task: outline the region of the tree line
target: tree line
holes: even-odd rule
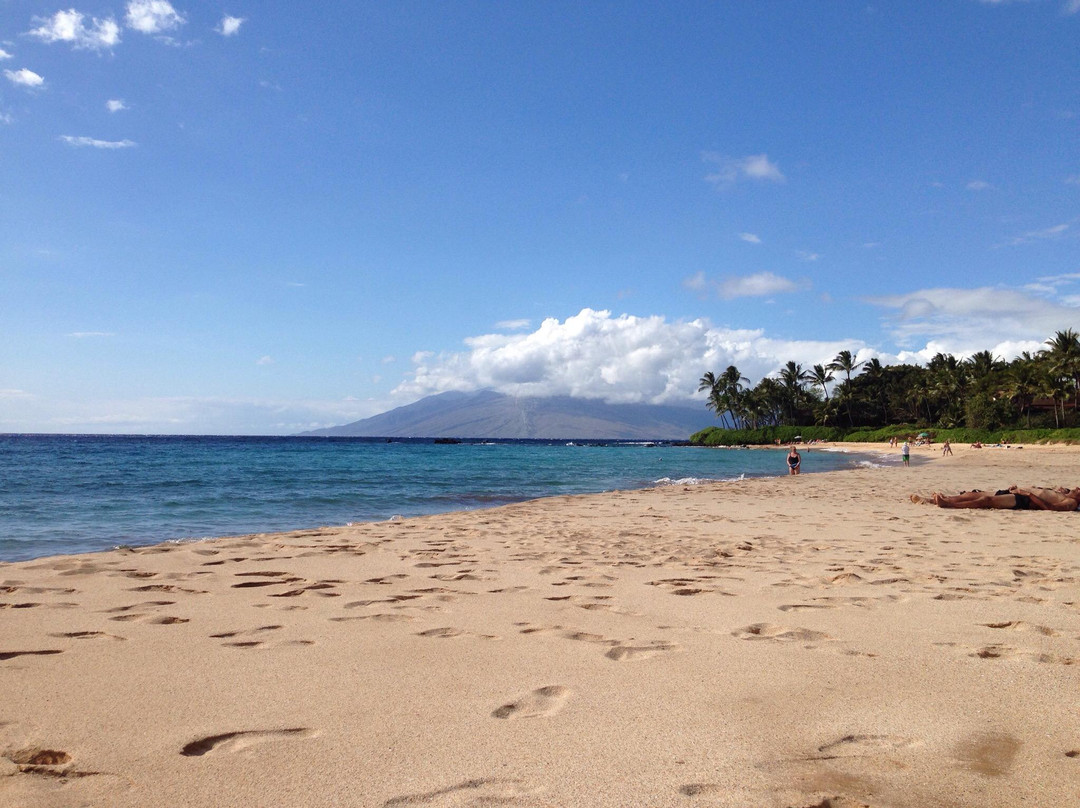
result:
[[[841,350],[831,362],[806,368],[792,360],[753,387],[734,364],[718,375],[707,371],[700,379],[699,391],[707,394],[706,406],[715,412],[725,429],[754,429],[776,426],[884,427],[893,424],[916,424],[939,428],[997,429],[1005,427],[1040,428],[1077,426],[1077,406],[1080,395],[1080,335],[1072,329],[1057,332],[1033,355],[1027,351],[1008,363],[983,350],[965,359],[938,352],[926,365],[884,365],[876,358],[857,363],[851,351]]]

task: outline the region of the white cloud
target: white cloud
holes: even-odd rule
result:
[[[702,373],[735,364],[752,381],[776,370],[791,358],[806,365],[829,361],[842,349],[861,351],[865,346],[858,341],[827,342],[772,340],[758,330],[736,330],[713,327],[706,319],[670,322],[661,316],[642,317],[585,309],[563,321],[549,317],[532,333],[516,335],[492,334],[465,339],[466,351],[441,353],[421,352],[415,356],[413,377],[399,386],[393,394],[413,398],[450,390],[495,389],[508,394],[525,396],[566,395],[617,402],[683,402],[701,399],[696,389]]]
[[[129,108],[122,99],[110,99],[106,101],[106,107],[108,111],[113,113],[129,109]]]
[[[1050,240],[1062,237],[1071,226],[1067,223],[1064,223],[1039,230],[1029,231],[1013,238],[1008,243],[1013,246],[1025,244],[1037,241],[1041,241]]]
[[[72,146],[77,147],[91,147],[99,149],[117,149],[130,148],[138,145],[134,142],[126,139],[121,141],[106,141],[83,136],[78,136],[62,135],[59,139]]]
[[[0,389],[0,399],[9,398],[23,398],[31,396],[28,392],[18,389]]]
[[[115,336],[115,332],[93,331],[85,331],[81,332],[72,332],[65,335],[71,338],[82,339],[90,338],[111,337]]]
[[[29,35],[48,43],[59,42],[66,42],[78,49],[103,49],[113,47],[120,43],[120,26],[111,18],[100,20],[93,17],[89,26],[85,22],[85,15],[73,9],[59,11],[49,18],[34,17],[35,22],[40,22],[39,27],[28,32]]]
[[[2,48],[0,48],[0,60],[5,60],[13,58],[13,55],[9,53]]]
[[[269,355],[265,355],[256,360],[256,365],[261,366],[265,366],[274,364],[275,360]]]
[[[994,347],[995,352],[1004,355],[996,346],[1013,343],[1029,345],[1041,342],[1058,330],[1074,328],[1080,316],[1080,308],[1060,293],[1060,288],[1070,282],[1068,275],[1040,279],[1041,283],[1025,290],[987,287],[971,289],[941,288],[926,289],[904,294],[867,298],[866,302],[894,311],[887,323],[902,346],[928,339],[926,351],[932,345],[945,352],[961,355]]]
[[[809,288],[809,283],[805,281],[793,281],[770,272],[764,272],[743,276],[731,276],[718,281],[710,279],[700,271],[694,275],[683,280],[682,284],[685,288],[703,294],[714,289],[718,296],[726,300],[742,297],[758,297],[804,290]]]
[[[765,296],[777,293],[793,292],[806,288],[806,284],[801,284],[776,275],[770,272],[763,272],[750,275],[731,277],[719,282],[718,289],[720,296],[725,299]]]
[[[222,19],[217,30],[222,36],[228,37],[238,34],[240,28],[245,19],[226,15]]]
[[[732,185],[741,179],[761,181],[784,182],[786,178],[781,172],[777,164],[770,162],[766,154],[752,155],[741,158],[731,158],[715,152],[703,152],[702,159],[706,162],[716,164],[716,169],[705,176],[706,181],[720,188]]]
[[[1080,0],[1067,0],[1063,9],[1063,13],[1070,15],[1080,12]]]
[[[990,183],[983,180],[974,180],[967,183],[966,188],[972,191],[980,191],[991,190],[995,187]]]
[[[168,0],[129,0],[126,9],[126,23],[128,27],[146,34],[155,34],[174,29],[185,23],[185,19],[178,13]]]
[[[761,244],[762,242],[761,238],[757,235],[752,233],[745,232],[739,234],[739,238],[745,242],[755,244]]]
[[[513,319],[498,322],[495,327],[501,330],[517,331],[529,327],[532,322],[528,319]]]
[[[17,71],[4,70],[4,74],[13,84],[31,89],[36,89],[41,88],[44,84],[44,80],[42,76],[26,68],[23,68]]]
[[[822,256],[818,253],[802,250],[798,250],[796,253],[796,257],[803,261],[812,262],[819,260]]]

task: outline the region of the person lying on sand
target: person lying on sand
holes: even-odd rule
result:
[[[993,494],[976,490],[953,495],[935,493],[928,497],[912,494],[911,501],[918,504],[933,504],[943,508],[972,509],[999,509],[1073,511],[1080,510],[1080,488],[1023,488],[1016,485],[1006,489],[997,491]]]

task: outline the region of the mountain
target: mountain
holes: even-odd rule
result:
[[[404,437],[446,438],[684,440],[693,433],[715,422],[705,407],[635,404],[607,404],[600,401],[564,397],[518,398],[486,390],[472,393],[450,392],[430,396],[412,404],[348,424],[301,433],[307,436]]]

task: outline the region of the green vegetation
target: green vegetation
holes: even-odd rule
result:
[[[832,362],[806,370],[791,360],[773,377],[765,377],[753,388],[734,365],[720,374],[704,373],[698,390],[707,394],[706,406],[715,412],[722,425],[697,432],[690,441],[707,445],[731,445],[787,443],[798,437],[808,440],[879,442],[929,432],[935,441],[999,443],[1080,442],[1080,421],[1077,404],[1080,399],[1080,335],[1071,329],[1057,332],[1034,357],[1026,352],[1010,363],[994,358],[989,351],[980,351],[964,361],[940,352],[925,366],[904,364],[884,367],[877,358],[857,363],[850,351],[840,351]],[[841,377],[830,397],[827,384]]]

